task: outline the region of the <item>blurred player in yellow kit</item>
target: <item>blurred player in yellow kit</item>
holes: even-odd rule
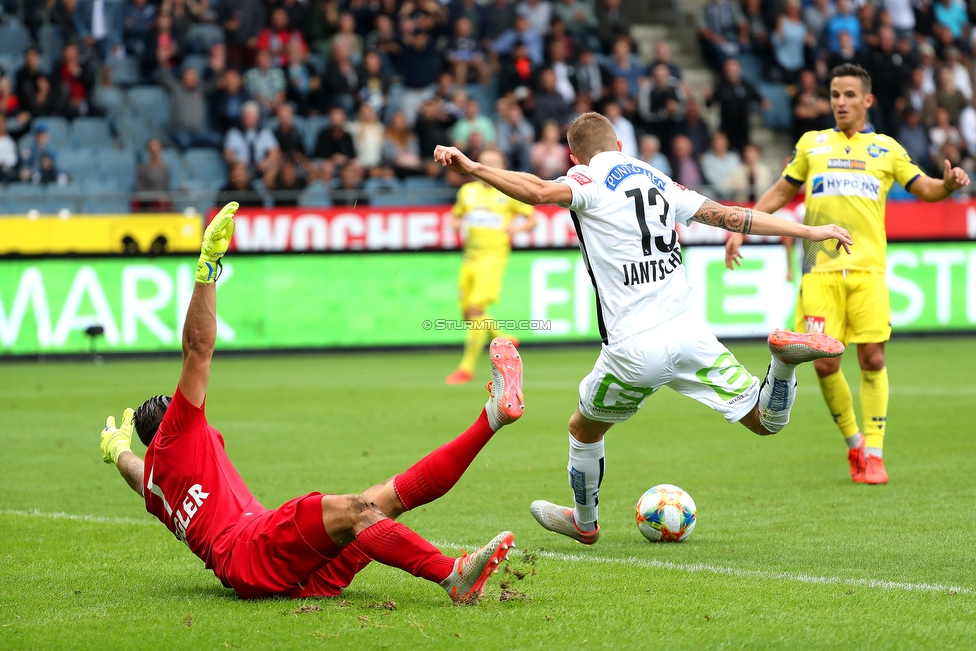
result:
[[[517,338],[498,330],[487,310],[488,306],[498,301],[511,247],[510,235],[535,228],[534,207],[511,198],[481,180],[465,184],[459,189],[456,202],[452,210],[455,229],[465,232],[464,254],[459,277],[459,300],[464,319],[469,322],[462,359],[457,370],[446,378],[447,384],[460,384],[472,381],[477,362],[489,338],[504,336],[517,345]],[[505,162],[503,155],[495,150],[485,150],[478,161],[486,166],[503,169]]]
[[[803,241],[802,279],[796,312],[796,329],[829,334],[846,344],[856,343],[861,375],[860,398],[863,430],[857,426],[851,390],[842,371],[840,357],[813,361],[827,406],[847,442],[851,477],[856,483],[883,484],[889,480],[882,457],[889,393],[888,377],[885,362],[885,344],[891,334],[889,297],[886,278],[885,200],[895,179],[920,200],[938,202],[970,183],[966,173],[946,160],[943,179],[933,179],[923,173],[897,141],[866,126],[866,112],[873,103],[870,74],[856,64],[843,64],[831,70],[830,93],[836,128],[805,133],[796,144],[794,155],[778,181],[756,202],[755,209],[772,213],[787,204],[805,182],[805,224],[814,226],[832,221],[848,230],[855,242],[850,256],[842,256],[818,243]],[[727,244],[726,265],[731,269],[740,259],[741,235],[733,234]]]

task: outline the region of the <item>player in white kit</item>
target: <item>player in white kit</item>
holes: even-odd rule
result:
[[[730,422],[739,422],[759,435],[775,434],[787,424],[795,395],[795,364],[823,357],[836,357],[844,351],[843,344],[827,335],[776,331],[768,337],[772,360],[764,381],[752,376],[714,336],[694,308],[701,294],[687,283],[675,224],[696,221],[737,233],[787,236],[815,241],[834,240],[849,253],[852,241],[847,231],[836,225],[809,227],[746,208],[721,205],[678,184],[650,165],[622,153],[613,127],[605,117],[593,112],[580,115],[567,131],[573,167],[557,181],[544,181],[534,175],[486,167],[468,160],[457,148],[437,146],[434,159],[460,174],[469,174],[528,204],[554,203],[570,209],[581,249],[594,289],[603,349],[593,369],[580,384],[578,409],[569,421],[569,480],[574,496],[574,507],[564,507],[541,500],[531,503],[532,514],[543,527],[589,545],[599,538],[597,503],[605,466],[603,436],[614,423],[625,421],[641,408],[648,397],[664,385],[714,408]]]

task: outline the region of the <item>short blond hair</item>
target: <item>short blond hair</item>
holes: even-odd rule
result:
[[[582,164],[587,164],[593,155],[606,151],[616,151],[618,138],[610,121],[602,115],[593,111],[583,113],[574,120],[568,129],[567,138],[571,152]]]

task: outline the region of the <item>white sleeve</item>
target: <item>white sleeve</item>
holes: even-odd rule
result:
[[[672,200],[672,206],[675,217],[675,221],[684,225],[688,224],[699,210],[703,204],[708,198],[694,190],[690,190],[672,181],[670,185],[671,192],[669,193]]]
[[[573,196],[571,204],[558,204],[562,207],[575,211],[583,211],[594,205],[598,189],[587,166],[577,165],[569,169],[565,175],[554,180],[566,184],[571,188]]]

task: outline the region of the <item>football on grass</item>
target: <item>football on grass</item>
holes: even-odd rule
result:
[[[697,519],[697,507],[690,495],[677,486],[669,484],[661,484],[651,488],[645,492],[637,503],[636,512],[637,525],[642,534],[651,542],[679,542],[685,540],[694,530]]]

